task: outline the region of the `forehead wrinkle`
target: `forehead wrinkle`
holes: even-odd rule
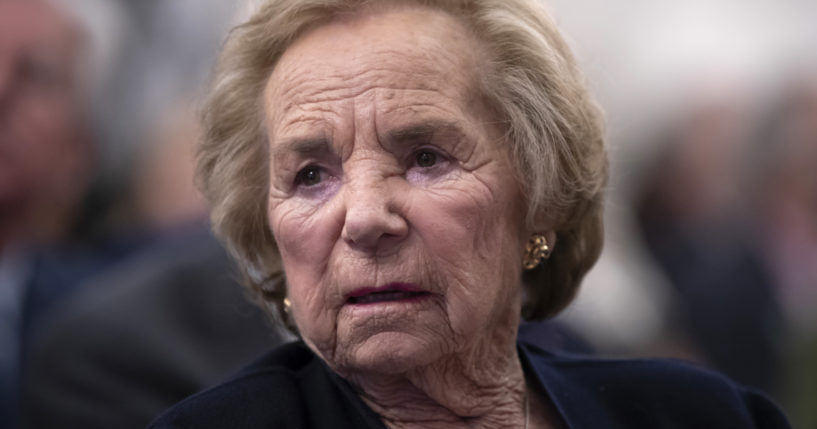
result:
[[[273,72],[271,83],[284,83],[286,88],[280,96],[292,98],[296,102],[298,97],[292,97],[292,92],[310,97],[318,94],[330,92],[336,89],[349,89],[357,87],[359,91],[365,90],[365,83],[380,81],[384,75],[389,80],[395,81],[395,75],[406,75],[409,79],[399,79],[400,82],[411,82],[417,89],[430,88],[428,76],[449,76],[453,74],[451,70],[472,69],[459,61],[463,59],[456,55],[450,56],[435,55],[428,53],[382,48],[375,51],[347,58],[338,56],[343,54],[332,53],[328,56],[298,56],[294,58],[285,58]],[[327,68],[327,64],[332,64],[333,60],[344,64],[343,68]],[[411,74],[405,71],[411,69]],[[404,87],[411,88],[412,84]],[[353,93],[346,96],[357,95]]]
[[[451,75],[453,70],[461,70],[465,65],[460,63],[458,55],[448,56],[438,55],[431,52],[425,52],[413,49],[403,50],[388,48],[382,48],[366,55],[367,61],[362,65],[371,70],[412,75],[428,76],[445,75]],[[415,79],[422,84],[430,82],[426,79]],[[405,72],[409,67],[413,69],[411,73]],[[383,60],[388,58],[388,62]]]
[[[333,51],[310,44],[305,52],[292,52],[284,57],[272,73],[268,87],[271,96],[267,98],[276,114],[274,120],[283,130],[318,125],[325,132],[336,128],[351,111],[353,119],[357,117],[354,111],[356,99],[374,90],[377,105],[373,111],[375,137],[382,146],[377,129],[381,124],[382,116],[393,116],[404,110],[414,116],[457,118],[463,116],[478,119],[470,107],[464,111],[461,104],[471,107],[468,101],[474,97],[473,91],[477,86],[474,63],[479,60],[467,50],[451,52],[451,47],[439,46],[439,42],[425,35],[417,35],[414,46],[400,45],[404,49],[377,47],[377,41],[370,41],[371,50],[358,55],[343,57],[343,51]],[[454,42],[458,45],[473,45],[466,35],[458,34]],[[359,129],[356,119],[346,124]],[[297,42],[289,50],[298,50]],[[399,91],[411,91],[408,97]],[[439,49],[420,49],[428,46]],[[338,104],[347,98],[349,103]],[[394,123],[393,119],[383,124]]]
[[[311,109],[307,109],[297,105],[296,111],[281,115],[282,117],[277,120],[279,124],[279,129],[281,134],[286,134],[290,132],[297,132],[298,127],[307,127],[310,129],[318,129],[322,130],[326,124],[334,122],[341,116],[335,110],[321,106]]]
[[[329,99],[299,104],[292,104],[288,112],[278,111],[275,118],[271,118],[271,122],[277,122],[277,128],[281,134],[287,134],[292,128],[305,127],[330,128],[338,122],[342,120],[342,116],[351,113],[354,118],[354,106],[357,99],[373,91],[377,106],[375,110],[378,114],[389,115],[401,110],[408,110],[409,115],[416,115],[446,117],[458,117],[457,109],[436,91],[420,89],[411,89],[403,90],[390,87],[371,86],[356,97],[350,99],[348,104],[350,112],[340,113],[342,106],[332,105],[333,99]],[[407,91],[421,95],[410,98],[407,102],[405,97],[385,96],[381,93],[392,93],[396,91]],[[374,117],[375,123],[379,122],[377,116]]]
[[[296,63],[289,62],[273,71],[268,86],[270,104],[277,104],[280,112],[286,114],[298,105],[306,106],[313,103],[340,101],[345,98],[355,98],[373,89],[396,90],[423,90],[435,93],[467,92],[456,94],[461,97],[468,97],[469,89],[474,87],[474,79],[452,74],[451,70],[461,70],[461,67],[442,67],[438,64],[420,64],[429,62],[430,58],[427,53],[421,61],[415,61],[418,55],[408,55],[404,52],[384,49],[379,53],[389,56],[389,61],[365,61],[349,70],[338,71],[338,67],[326,67],[326,62],[311,60],[307,58],[299,57]],[[463,79],[467,80],[466,85],[433,85],[437,82],[444,83]],[[459,63],[451,59],[457,56],[450,58],[441,58],[442,62]],[[390,62],[399,61],[397,65]],[[399,65],[405,63],[405,68]]]
[[[307,75],[298,76],[299,82],[288,85],[277,99],[285,101],[283,108],[285,112],[297,106],[305,106],[325,102],[333,102],[357,98],[373,90],[409,90],[447,93],[446,88],[437,88],[429,83],[431,79],[422,78],[436,76],[432,73],[425,74],[409,73],[399,70],[394,70],[387,67],[374,67],[351,76],[317,79]],[[408,79],[401,79],[400,76],[408,76]]]
[[[331,22],[320,26],[293,43],[280,60],[273,74],[281,72],[295,79],[288,89],[304,94],[309,92],[297,89],[303,81],[318,82],[335,78],[346,84],[356,77],[371,80],[364,75],[378,69],[383,64],[396,64],[391,71],[405,74],[404,70],[412,70],[414,79],[406,79],[421,88],[434,79],[426,79],[429,75],[442,77],[441,82],[448,82],[450,78],[463,79],[469,81],[467,87],[473,88],[478,80],[474,74],[483,58],[481,44],[457,16],[435,10],[422,11],[425,20],[431,20],[439,24],[433,35],[414,31],[406,33],[398,48],[383,47],[380,40],[366,39],[357,23],[366,25],[368,14],[353,16],[348,20]],[[328,28],[340,26],[342,37],[328,44],[316,44],[312,37]],[[362,54],[352,55],[346,47],[346,38],[364,43],[366,48]],[[451,39],[456,46],[443,45],[438,39]],[[344,66],[327,69],[326,65],[332,63]],[[327,93],[326,88],[318,86],[317,91]],[[408,8],[407,12],[417,14],[415,8]],[[356,83],[349,86],[360,86]]]
[[[429,101],[413,101],[410,103],[390,103],[386,102],[381,113],[388,116],[407,117],[417,116],[422,117],[432,117],[428,120],[434,119],[439,121],[443,120],[454,121],[458,121],[454,118],[462,117],[460,110],[457,106],[450,106],[446,103],[434,102],[438,100],[431,100]]]

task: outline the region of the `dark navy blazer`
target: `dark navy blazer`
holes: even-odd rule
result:
[[[551,353],[521,342],[518,349],[525,369],[549,395],[562,419],[570,429],[630,428],[725,428],[790,428],[780,410],[764,395],[740,385],[717,373],[674,360],[611,360]],[[151,429],[214,428],[386,428],[377,415],[359,398],[350,385],[334,373],[300,341],[281,346],[259,359],[228,382],[193,396],[171,408],[151,425]]]

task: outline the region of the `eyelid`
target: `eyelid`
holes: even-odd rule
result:
[[[412,166],[415,164],[417,155],[422,152],[432,152],[438,157],[438,161],[452,162],[453,158],[445,151],[435,146],[426,144],[413,149],[410,153],[408,159],[408,164]]]
[[[291,192],[298,193],[305,191],[312,192],[326,188],[327,183],[332,181],[342,172],[341,161],[334,153],[321,149],[325,147],[320,141],[313,144],[319,146],[313,150],[295,150],[283,149],[278,157],[282,164],[282,170],[287,172],[282,178]],[[303,171],[312,168],[319,170],[320,180],[307,186],[303,181]],[[296,144],[301,144],[300,149],[311,149],[306,146],[312,143],[296,141]]]
[[[313,185],[305,186],[306,187],[313,187],[318,185],[323,182],[330,176],[330,172],[328,168],[320,163],[314,161],[310,161],[303,164],[303,165],[296,169],[293,177],[291,181],[294,188],[296,188],[304,186],[303,181],[302,175],[307,169],[312,168],[316,168],[321,176],[321,180],[317,183]]]

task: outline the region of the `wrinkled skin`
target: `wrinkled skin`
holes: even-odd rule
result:
[[[306,343],[334,369],[356,385],[367,402],[393,427],[419,422],[424,426],[457,424],[469,419],[471,427],[519,422],[523,417],[524,380],[515,347],[520,302],[519,279],[523,246],[530,232],[524,229],[524,204],[508,149],[496,123],[478,94],[475,73],[480,69],[479,46],[459,22],[441,12],[419,9],[395,9],[371,12],[313,29],[287,50],[273,71],[264,94],[270,157],[269,221],[284,263],[293,316]],[[402,300],[363,305],[352,304],[348,298],[353,291],[397,283],[410,284],[428,293],[419,300]]]

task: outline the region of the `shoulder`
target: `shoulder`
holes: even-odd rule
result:
[[[734,382],[718,373],[681,360],[667,359],[616,359],[565,353],[552,353],[533,347],[527,347],[531,351],[528,355],[535,368],[554,372],[554,376],[565,382],[572,382],[583,385],[593,385],[600,393],[608,389],[631,390],[634,395],[646,391],[653,395],[657,391],[669,390],[672,395],[684,396],[692,391],[700,391],[703,386],[710,391],[733,391],[736,386]]]
[[[212,428],[235,427],[263,427],[264,423],[274,421],[282,423],[281,427],[298,426],[304,412],[303,393],[311,388],[309,378],[314,378],[319,359],[301,343],[287,343],[269,352],[244,369],[228,381],[213,388],[189,397],[168,410],[148,427],[153,428]]]
[[[282,345],[262,357],[225,383],[190,397],[165,412],[148,428],[155,429],[179,429],[186,428],[205,429],[270,427],[285,428],[314,428],[319,429],[370,428],[385,429],[378,416],[359,398],[350,385],[330,370],[304,343],[299,341]]]
[[[775,404],[762,393],[743,386],[716,372],[678,360],[662,359],[602,359],[576,355],[550,353],[534,346],[523,344],[519,347],[548,392],[567,417],[609,427],[617,427],[613,421],[624,427],[650,427],[789,428],[788,422]]]

